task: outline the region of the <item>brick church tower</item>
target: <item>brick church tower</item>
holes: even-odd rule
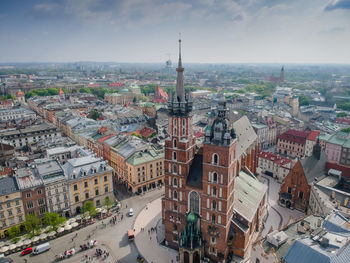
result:
[[[206,240],[205,254],[212,255],[212,259],[216,261],[220,258],[226,258],[229,252],[228,243],[230,237],[229,233],[234,207],[234,180],[237,172],[236,153],[236,135],[234,129],[230,128],[229,122],[226,118],[226,114],[227,110],[225,101],[220,101],[218,108],[218,115],[212,125],[207,127],[205,134],[205,139],[203,147],[203,174],[202,178],[203,184],[203,192],[201,198],[203,199],[201,215],[202,217],[202,232],[204,240]]]
[[[201,148],[196,150],[195,138],[193,134],[192,101],[190,95],[185,93],[183,71],[181,56],[181,40],[179,40],[179,61],[177,69],[176,93],[169,95],[168,106],[169,121],[168,128],[169,137],[165,141],[165,195],[162,201],[162,218],[165,229],[165,242],[168,246],[179,250],[180,263],[200,263],[204,256],[215,262],[223,262],[228,259],[234,254],[244,258],[248,253],[253,234],[261,225],[265,209],[266,185],[260,183],[254,175],[256,169],[258,146],[258,138],[247,117],[242,117],[231,124],[226,116],[227,110],[225,101],[219,101],[217,116],[213,123],[205,128],[205,139]]]
[[[177,70],[177,75],[176,90],[175,94],[170,93],[168,104],[169,117],[168,130],[169,137],[165,141],[165,158],[164,162],[165,172],[165,197],[163,200],[163,220],[165,227],[165,238],[169,246],[174,248],[178,248],[178,244],[179,234],[183,231],[187,206],[184,189],[186,182],[186,177],[189,172],[189,168],[194,156],[195,150],[195,138],[193,134],[192,119],[192,100],[189,94],[184,91],[184,79],[183,74],[184,70],[181,59],[181,38],[179,41],[179,60]]]

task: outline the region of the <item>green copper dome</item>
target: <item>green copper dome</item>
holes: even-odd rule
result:
[[[186,220],[188,222],[189,222],[193,223],[197,221],[197,216],[192,212],[188,214]]]

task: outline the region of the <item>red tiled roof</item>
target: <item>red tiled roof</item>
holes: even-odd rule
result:
[[[108,127],[103,126],[99,128],[99,133],[102,134],[106,133],[108,131]]]
[[[284,157],[283,157],[279,155],[267,152],[259,152],[259,158],[262,158],[271,161],[280,166],[286,165],[287,164],[291,162],[291,159]]]
[[[340,118],[336,118],[336,123],[343,124],[345,124],[350,125],[350,118],[348,117],[338,117]]]
[[[155,131],[155,130],[149,127],[145,127],[138,132],[142,137],[147,138],[152,135]]]
[[[291,142],[293,142],[301,144],[305,144],[307,138],[309,134],[309,133],[297,130],[290,129],[279,136],[278,138],[281,139]]]
[[[63,90],[61,89],[63,88],[60,88],[58,94],[64,94]]]
[[[112,87],[121,87],[125,85],[122,83],[109,83],[109,86]]]
[[[307,138],[307,140],[316,141],[317,138],[320,132],[315,130],[312,130],[309,134]]]
[[[196,133],[195,131],[195,137],[198,138],[205,136],[204,135],[204,133],[202,132],[197,131]]]
[[[108,135],[107,135],[99,139],[98,140],[99,143],[102,143],[106,140],[116,135],[117,134],[110,134]]]
[[[88,88],[99,87],[100,87],[100,84],[90,84],[89,83]]]

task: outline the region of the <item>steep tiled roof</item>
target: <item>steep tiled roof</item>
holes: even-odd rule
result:
[[[262,158],[271,161],[280,166],[286,165],[287,164],[291,162],[291,159],[275,154],[267,152],[259,152],[259,158]]]
[[[244,116],[239,119],[233,123],[233,127],[237,137],[236,154],[237,158],[239,158],[243,152],[245,152],[250,145],[257,139],[257,136],[247,116]]]
[[[297,130],[295,130],[291,129],[283,133],[279,136],[279,139],[285,140],[290,142],[294,142],[300,144],[305,144],[307,138],[309,134],[309,133]]]
[[[313,130],[312,130],[307,137],[307,140],[316,141],[317,138],[319,134],[319,131]]]
[[[240,171],[238,176],[235,177],[234,190],[235,193],[234,198],[234,209],[237,213],[245,218],[251,222],[259,206],[261,201],[267,190],[267,185],[262,183],[254,176],[247,173],[243,171]]]

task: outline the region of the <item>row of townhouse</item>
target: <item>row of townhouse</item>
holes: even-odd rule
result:
[[[1,109],[0,112],[0,121],[9,121],[18,119],[29,118],[35,118],[36,116],[35,112],[32,111],[25,108],[20,107],[20,108],[5,109]]]
[[[292,160],[286,157],[280,156],[280,155],[267,152],[263,152],[261,151],[258,156],[259,160],[258,161],[258,166],[260,170],[260,172],[277,179],[279,181],[278,182],[282,183],[284,179],[288,174],[293,166],[293,164]]]
[[[61,137],[61,134],[57,127],[51,124],[47,123],[41,123],[43,124],[29,126],[22,129],[20,128],[17,129],[15,128],[4,130],[0,132],[0,140],[9,144],[13,146],[17,149],[21,149],[22,147],[26,146],[31,143],[33,143],[53,137]]]
[[[164,152],[161,146],[147,143],[136,137],[132,136],[119,135],[118,132],[128,132],[136,130],[140,130],[145,127],[145,123],[148,119],[143,115],[137,116],[133,114],[115,119],[110,119],[102,121],[97,121],[87,118],[77,111],[62,110],[53,114],[53,118],[49,120],[56,124],[62,131],[66,135],[81,146],[85,146],[100,157],[108,161],[114,170],[114,182],[124,182],[130,191],[140,193],[164,184]],[[47,151],[47,156],[51,158],[53,157],[63,163],[67,162],[68,158],[75,154],[73,150],[64,147],[60,149],[52,149]],[[34,110],[38,112],[37,103],[33,106],[35,100],[40,101],[40,98],[36,98],[28,102]],[[119,109],[123,113],[125,109]]]
[[[313,147],[316,143],[319,132],[314,130],[308,130],[302,131],[290,129],[278,136],[278,140],[276,150],[277,153],[294,158],[296,157],[301,158],[305,156],[312,156]]]
[[[47,212],[56,212],[63,216],[69,217],[82,212],[82,208],[85,201],[93,201],[96,207],[102,206],[106,197],[113,201],[113,188],[112,169],[107,162],[93,155],[88,155],[67,160],[63,165],[57,160],[47,159],[37,159],[26,168],[17,169],[12,176],[5,176],[0,179],[0,236],[4,236],[8,228],[23,223],[27,214],[34,214],[39,217],[43,216]]]

